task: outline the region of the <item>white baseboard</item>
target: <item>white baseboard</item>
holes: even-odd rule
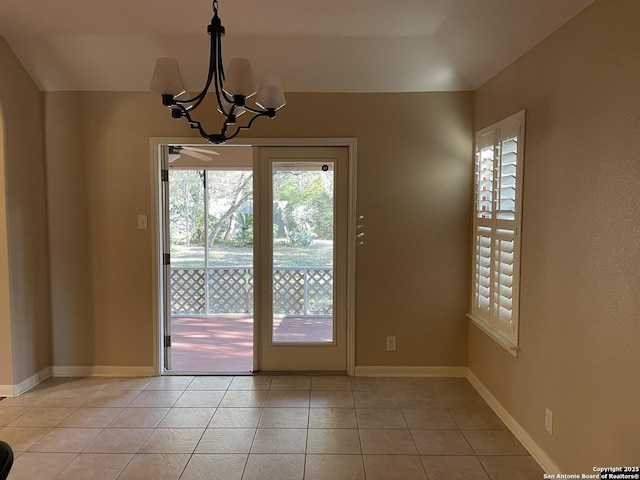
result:
[[[51,373],[53,377],[85,377],[93,375],[93,367],[87,366],[51,366]]]
[[[449,366],[355,366],[355,376],[372,377],[467,377],[467,367]]]
[[[497,399],[478,378],[471,370],[468,370],[467,379],[513,434],[518,439],[546,473],[556,475],[561,474],[560,468],[557,465],[551,458],[535,441],[526,431],[507,411]]]
[[[155,368],[152,366],[95,366],[94,369],[93,376],[110,376],[133,377],[148,377],[155,376]]]
[[[57,377],[78,377],[99,376],[112,377],[110,376],[127,377],[146,377],[155,375],[154,366],[66,366],[55,366],[51,368],[52,376]]]
[[[138,367],[126,366],[53,366],[44,369],[16,385],[0,385],[0,397],[11,397],[18,396],[28,391],[45,380],[51,377],[86,377],[93,376],[116,377],[146,377],[155,376],[155,370],[153,366]]]
[[[17,384],[13,385],[0,385],[0,397],[14,397],[26,392],[45,380],[51,376],[51,371],[50,367],[46,367],[32,376]]]

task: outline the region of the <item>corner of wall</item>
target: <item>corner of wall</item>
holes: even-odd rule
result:
[[[560,469],[550,456],[535,441],[523,427],[515,420],[498,400],[469,368],[467,378],[471,384],[485,401],[513,434],[522,444],[541,467],[545,473],[557,475],[561,473]]]

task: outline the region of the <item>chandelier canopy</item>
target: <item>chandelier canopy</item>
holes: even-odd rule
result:
[[[249,129],[257,118],[263,117],[274,118],[277,110],[283,107],[286,103],[279,77],[272,76],[263,78],[254,101],[254,106],[247,105],[246,100],[256,94],[255,86],[251,63],[245,58],[234,58],[230,60],[226,73],[223,67],[222,52],[222,40],[225,30],[218,15],[218,1],[214,0],[212,6],[214,15],[207,30],[210,37],[210,54],[208,74],[204,88],[199,94],[191,98],[185,87],[177,60],[170,58],[157,58],[151,82],[151,90],[161,95],[163,105],[170,108],[172,117],[176,119],[185,118],[193,129],[197,129],[202,137],[215,144],[220,144],[237,136],[241,130]],[[207,133],[199,121],[193,119],[192,114],[202,103],[209,92],[212,84],[218,111],[225,117],[219,133]],[[250,118],[245,125],[240,124],[239,117],[247,112]]]

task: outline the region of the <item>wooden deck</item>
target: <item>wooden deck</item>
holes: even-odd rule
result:
[[[253,367],[253,320],[251,316],[230,315],[226,316],[172,316],[172,372],[187,373],[231,373],[250,372]],[[331,317],[279,317],[274,319],[274,340],[282,342],[316,342],[331,341],[332,331]]]

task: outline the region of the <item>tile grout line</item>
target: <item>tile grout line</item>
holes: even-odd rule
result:
[[[261,409],[260,416],[258,419],[251,444],[249,447],[244,465],[240,479],[244,478],[248,468],[250,455],[257,436],[258,429],[264,413],[265,409],[264,403]],[[265,396],[265,402],[266,404],[266,399],[271,388],[271,382],[269,382],[269,389],[266,389],[267,393]]]

